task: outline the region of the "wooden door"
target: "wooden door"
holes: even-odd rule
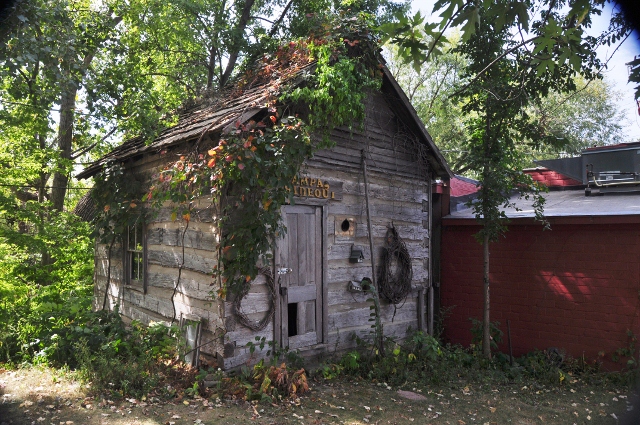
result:
[[[322,342],[323,295],[322,280],[322,207],[297,205],[284,207],[283,219],[288,230],[279,243],[276,256],[276,270],[279,280],[279,311],[276,329],[276,339],[280,341],[282,347],[293,349],[311,346]]]

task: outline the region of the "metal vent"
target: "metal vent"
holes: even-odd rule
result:
[[[593,189],[597,189],[600,194],[611,192],[631,192],[640,191],[640,143],[631,143],[612,146],[607,146],[583,150],[581,157],[534,161],[538,164],[557,172],[581,181],[586,185],[585,194],[590,195]]]

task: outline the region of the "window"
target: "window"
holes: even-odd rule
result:
[[[125,268],[126,272],[125,275],[126,283],[130,285],[138,284],[142,285],[146,294],[146,272],[145,274],[146,264],[145,258],[146,252],[146,248],[144,227],[142,223],[138,223],[128,227],[128,232],[126,240],[126,247]]]

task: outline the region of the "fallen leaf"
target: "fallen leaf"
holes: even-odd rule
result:
[[[491,413],[496,413],[494,412],[498,409],[494,407],[489,407],[489,411],[490,409]]]

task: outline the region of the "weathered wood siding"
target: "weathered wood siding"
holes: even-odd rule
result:
[[[211,295],[219,287],[212,276],[213,267],[217,265],[217,232],[213,224],[214,209],[204,201],[193,210],[188,228],[183,220],[171,221],[172,208],[167,203],[146,227],[147,267],[147,290],[145,295],[142,283],[124,285],[123,255],[122,246],[114,245],[111,257],[111,282],[109,286],[108,306],[112,311],[117,305],[125,321],[137,320],[146,323],[153,321],[169,322],[174,321],[178,323],[182,315],[196,316],[202,321],[201,353],[213,356],[222,351],[222,337],[224,333],[223,312],[223,303]],[[96,255],[94,308],[101,309],[107,278],[107,245],[98,245]],[[158,164],[157,157],[136,164],[135,171],[155,169]],[[178,282],[179,264],[183,265]]]
[[[388,227],[392,222],[406,244],[412,259],[413,273],[413,289],[404,303],[396,306],[382,300],[382,315],[385,336],[403,338],[409,328],[416,330],[420,325],[418,291],[427,284],[429,276],[429,174],[424,161],[419,160],[421,149],[418,141],[396,118],[381,94],[369,98],[367,118],[362,129],[336,129],[331,134],[337,145],[332,149],[319,152],[301,169],[301,175],[325,180],[342,182],[342,196],[337,200],[297,199],[299,205],[310,204],[323,206],[321,251],[323,258],[322,311],[323,330],[320,343],[304,351],[309,355],[320,356],[353,349],[356,343],[353,335],[363,339],[371,339],[370,304],[368,294],[347,292],[348,281],[371,277],[364,182],[361,161],[363,150],[367,160],[372,227],[376,261],[378,266]],[[184,264],[180,284],[176,287],[178,267],[182,259],[184,222],[172,222],[170,207],[164,208],[147,229],[148,267],[148,292],[144,295],[142,287],[122,286],[122,247],[115,247],[112,257],[112,275],[109,300],[111,308],[118,303],[125,318],[147,322],[151,320],[171,320],[173,313],[171,298],[175,288],[176,318],[182,313],[203,318],[202,352],[219,355],[220,365],[226,369],[257,361],[270,347],[251,353],[247,345],[263,337],[266,342],[275,340],[275,321],[259,332],[238,323],[231,297],[223,302],[211,299],[209,291],[214,288],[211,272],[216,263],[216,230],[212,224],[213,210],[203,207],[194,215],[184,238]],[[263,277],[258,277],[242,304],[243,312],[252,320],[258,322],[269,308],[269,293]],[[96,304],[100,308],[106,280],[106,250],[102,245],[96,252]],[[151,155],[136,163],[137,170],[152,170],[167,160]],[[365,260],[361,263],[349,263],[352,244],[363,248]],[[355,232],[341,232],[340,225],[346,218],[355,225]]]
[[[427,286],[429,275],[429,246],[428,223],[430,206],[429,199],[429,174],[424,161],[419,160],[420,147],[416,139],[396,118],[381,94],[369,99],[367,117],[362,129],[335,129],[331,137],[336,143],[335,148],[318,152],[303,168],[300,176],[342,182],[342,199],[323,201],[312,198],[296,198],[297,204],[322,205],[326,210],[326,222],[322,224],[326,233],[324,253],[326,270],[324,274],[326,335],[321,345],[301,350],[305,356],[323,357],[356,348],[355,336],[367,340],[371,340],[370,303],[366,301],[371,294],[347,292],[348,281],[371,277],[371,269],[362,163],[362,150],[367,158],[369,190],[372,226],[376,262],[378,267],[388,227],[392,222],[406,244],[412,259],[413,275],[412,290],[404,303],[396,306],[382,300],[382,316],[385,337],[405,338],[408,329],[418,330],[419,324],[419,289]],[[259,356],[257,350],[252,355],[246,345],[257,337],[274,338],[271,326],[259,333],[237,325],[228,304],[225,315],[229,330],[235,329],[225,337],[225,367],[234,367],[257,360]],[[349,257],[352,244],[364,249],[365,260],[361,263],[349,263]],[[352,219],[356,227],[354,235],[345,235],[339,230],[343,219]]]

